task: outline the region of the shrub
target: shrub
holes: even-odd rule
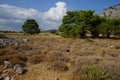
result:
[[[110,72],[107,70],[103,68],[100,68],[96,66],[84,66],[86,67],[82,67],[82,71],[81,80],[116,80],[116,76],[114,75],[112,74],[114,73]]]
[[[6,55],[4,56],[0,56],[0,65],[3,65],[5,60],[9,61],[12,57],[12,55]]]
[[[34,55],[28,58],[28,62],[32,64],[37,64],[43,61],[45,56],[43,55],[41,55],[37,54],[39,55]]]
[[[63,62],[59,61],[54,61],[52,64],[51,68],[55,71],[59,71],[57,72],[62,71],[67,71],[69,69],[67,65]]]
[[[6,38],[5,35],[1,34],[0,33],[0,38]]]
[[[88,38],[87,37],[86,42],[93,43],[94,41],[92,39]]]
[[[0,49],[0,56],[3,56],[6,52],[6,50],[4,49]]]
[[[21,61],[19,58],[15,57],[11,59],[10,58],[10,62],[12,65],[13,66],[16,64],[18,64],[22,66],[26,66],[25,62]]]

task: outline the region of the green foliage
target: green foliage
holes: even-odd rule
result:
[[[98,25],[102,22],[102,19],[97,15],[93,15],[91,19],[90,20],[90,25],[88,31],[90,31],[92,36],[94,37],[98,37],[100,33],[99,33],[97,29],[96,29]]]
[[[116,80],[116,76],[114,75],[112,74],[114,73],[110,72],[103,68],[99,68],[96,66],[86,66],[82,68],[82,73],[81,80]]]
[[[91,43],[95,42],[91,39],[89,38],[88,38],[87,37],[86,42]]]
[[[41,32],[40,31],[39,26],[35,20],[33,19],[27,19],[22,26],[23,32],[29,34],[33,34]]]
[[[62,20],[62,24],[60,25],[59,29],[62,33],[62,36],[65,37],[73,37],[74,38],[79,37],[77,38],[82,37],[82,38],[85,37],[87,32],[89,31],[94,35],[92,36],[96,35],[95,36],[99,34],[95,29],[96,26],[101,22],[98,16],[96,15],[94,15],[94,11],[90,10],[85,10],[87,11],[80,10],[82,11],[68,11],[66,16],[64,16]]]
[[[59,31],[55,29],[53,29],[44,31],[45,32],[52,33],[50,34],[55,34]]]
[[[120,19],[105,19],[104,17],[104,19],[98,27],[97,27],[99,32],[105,36],[105,37],[109,38],[112,33],[120,32]]]
[[[77,11],[68,11],[66,15],[64,16],[62,20],[62,24],[60,25],[59,30],[61,32],[61,36],[66,37],[74,38],[78,38],[82,37],[80,38],[86,37],[86,35],[87,33],[92,35],[92,37],[99,37],[99,34],[102,34],[104,38],[105,37],[109,38],[111,34],[115,33],[119,33],[120,31],[120,19],[113,19],[109,18],[109,19],[102,17],[99,16],[93,13],[95,12],[91,10],[87,10],[85,11],[83,10],[79,11],[75,10]]]

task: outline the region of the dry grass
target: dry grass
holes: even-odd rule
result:
[[[34,35],[30,36],[21,34],[8,34],[7,32],[6,36],[9,37],[24,38],[28,38],[30,41],[28,43],[22,44],[15,46],[8,46],[8,47],[4,49],[0,49],[0,62],[2,67],[2,61],[5,61],[3,60],[8,59],[14,64],[18,62],[21,64],[21,62],[25,64],[28,70],[29,71],[25,74],[21,76],[17,76],[18,80],[53,80],[54,78],[58,78],[61,80],[82,80],[82,73],[81,68],[84,66],[89,66],[94,65],[100,67],[100,68],[103,67],[107,70],[111,72],[116,76],[118,80],[120,79],[120,69],[119,71],[120,63],[120,45],[119,47],[120,42],[119,40],[111,39],[79,39],[63,38],[46,33],[44,34]],[[105,79],[108,80],[110,79]]]

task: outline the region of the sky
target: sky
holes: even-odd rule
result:
[[[26,19],[35,19],[37,23],[38,23],[41,30],[58,29],[58,28],[61,23],[61,21],[63,17],[66,13],[66,11],[71,10],[71,11],[76,10],[86,10],[90,9],[91,10],[95,10],[96,15],[97,14],[101,13],[104,9],[114,5],[120,4],[120,0],[0,0],[0,31],[20,31],[22,30],[22,26],[24,23]]]

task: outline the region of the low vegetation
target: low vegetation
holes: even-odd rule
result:
[[[49,34],[49,36],[44,36],[44,33],[40,33],[39,35],[33,35],[29,36],[18,33],[14,34],[9,33],[11,34],[6,33],[5,36],[8,38],[14,37],[15,38],[28,38],[30,42],[22,43],[18,44],[20,45],[11,45],[0,49],[0,72],[3,73],[4,67],[4,62],[5,60],[9,61],[14,67],[15,63],[27,68],[27,72],[24,74],[20,76],[16,76],[15,73],[13,74],[14,71],[9,73],[12,77],[13,76],[18,80],[52,80],[56,78],[57,78],[61,80],[119,80],[120,78],[120,68],[119,70],[120,64],[120,49],[119,47],[120,41],[116,39],[95,39],[91,38],[83,39],[63,38],[59,36]]]

